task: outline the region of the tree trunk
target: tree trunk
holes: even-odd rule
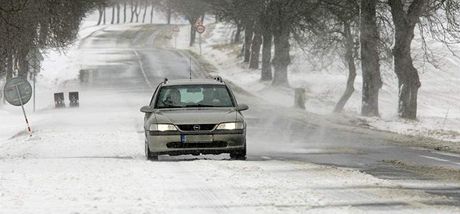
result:
[[[114,24],[115,22],[115,17],[116,13],[115,8],[116,10],[115,5],[113,5],[112,8],[112,13],[111,24]]]
[[[145,22],[147,11],[148,6],[147,1],[143,2],[145,3],[144,6],[144,11],[142,21],[142,23],[146,23]]]
[[[244,46],[244,62],[249,62],[250,58],[250,49],[252,41],[253,35],[253,26],[252,22],[248,22],[245,26]]]
[[[249,66],[250,69],[259,69],[260,50],[261,48],[262,38],[260,30],[256,30],[254,34],[254,35],[251,46],[251,52]]]
[[[49,23],[47,22],[42,22],[40,23],[39,36],[39,42],[38,44],[39,48],[44,48],[47,44],[47,42],[49,34]],[[98,24],[99,25],[101,21],[101,16],[98,18],[100,18]]]
[[[105,26],[106,22],[106,9],[104,6],[103,13],[103,23]]]
[[[124,13],[123,19],[123,23],[126,23],[127,19],[127,2],[124,2],[123,9],[123,15]]]
[[[290,63],[290,54],[289,56],[290,46],[289,41],[290,33],[289,29],[286,27],[288,24],[284,25],[280,25],[275,27],[274,34],[274,42],[275,48],[274,57],[272,62],[275,70],[274,73],[274,78],[272,84],[276,86],[281,85],[288,86],[288,78],[287,76],[288,66]]]
[[[262,60],[261,81],[268,81],[272,80],[272,76],[271,59],[272,44],[273,36],[271,31],[267,29],[263,31],[263,40],[262,59]]]
[[[24,79],[28,79],[27,78],[29,71],[29,64],[26,58],[27,58],[28,48],[26,48],[26,49],[18,51],[18,76],[20,76],[24,78]]]
[[[135,13],[136,19],[136,23],[139,23],[139,17],[141,10],[140,6],[137,5],[137,2],[136,4],[136,8]]]
[[[399,93],[398,112],[400,117],[408,119],[416,119],[417,113],[417,100],[418,90],[421,85],[418,73],[412,62],[410,46],[411,46],[411,42],[414,36],[413,29],[412,27],[408,27],[403,29],[395,28],[395,44],[393,49],[394,61],[394,68],[398,78],[399,88]]]
[[[194,25],[196,21],[196,19],[189,19],[190,25],[191,25],[190,32],[190,41],[189,46],[191,47],[195,44],[196,36],[196,30]]]
[[[349,73],[347,81],[346,89],[344,93],[336,105],[334,111],[335,112],[337,113],[342,111],[345,105],[353,93],[355,89],[354,88],[354,84],[356,76],[356,65],[355,65],[353,53],[354,47],[353,35],[351,34],[350,23],[346,22],[344,22],[344,35],[346,54],[345,52],[345,57],[347,64]]]
[[[361,0],[361,23],[360,28],[361,36],[360,34],[361,50],[361,58],[363,82],[362,97],[362,103],[361,114],[364,116],[379,116],[379,107],[378,105],[379,91],[382,86],[380,71],[379,55],[378,50],[379,35],[378,34],[376,19],[376,4],[377,0]]]
[[[100,5],[102,6],[98,6],[98,13],[99,15],[97,25],[100,25],[102,22],[103,15],[104,11],[103,13],[104,6]]]
[[[171,24],[172,10],[172,9],[168,7],[167,12],[167,24],[170,25]],[[191,24],[194,25],[194,24],[195,23]]]
[[[394,69],[398,79],[399,90],[398,111],[400,117],[408,119],[416,119],[417,115],[417,104],[418,90],[421,86],[418,72],[414,66],[411,55],[411,43],[414,37],[414,32],[415,26],[418,22],[421,15],[427,5],[427,1],[421,0],[414,0],[405,12],[403,3],[399,0],[390,0],[389,2],[395,29],[395,43],[393,48],[394,64]]]
[[[117,8],[117,24],[120,24],[120,5],[118,2],[116,6]]]
[[[241,24],[237,23],[236,25],[237,29],[236,27],[236,32],[233,39],[232,43],[236,44],[240,42],[241,38]]]
[[[150,22],[152,25],[153,21],[154,11],[154,6],[152,3],[151,7],[150,16]]]
[[[131,3],[131,14],[130,23],[133,23],[135,14],[137,10],[137,1],[135,4],[133,0],[132,0]]]

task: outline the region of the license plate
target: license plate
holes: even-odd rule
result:
[[[180,137],[181,143],[186,143],[187,137],[186,135],[181,134]]]
[[[213,141],[213,139],[212,135],[183,135],[183,133],[180,137],[181,143],[188,143],[211,142]]]

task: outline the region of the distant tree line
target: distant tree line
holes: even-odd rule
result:
[[[136,23],[152,23],[154,15],[155,10],[161,7],[162,1],[158,0],[107,0],[99,2],[97,7],[99,16],[98,20],[97,25],[113,24]],[[107,11],[111,11],[111,13],[107,16]],[[147,19],[147,15],[149,15],[149,19]],[[171,18],[169,18],[169,23]]]
[[[0,3],[0,79],[4,78],[9,79],[15,76],[20,76],[27,77],[30,69],[29,61],[34,57],[37,50],[47,48],[64,48],[76,38],[81,20],[87,12],[96,6],[97,0],[2,0]]]
[[[99,19],[96,25],[114,24],[137,23],[153,23],[153,19],[155,11],[158,11],[165,15],[166,24],[171,24],[172,17],[175,15],[180,15],[186,18],[191,25],[190,42],[190,46],[194,46],[196,35],[196,31],[194,30],[195,24],[199,19],[204,19],[206,12],[211,13],[211,8],[209,3],[201,0],[195,1],[197,0],[108,0],[102,1],[98,4]],[[108,10],[112,12],[108,16],[107,14]]]

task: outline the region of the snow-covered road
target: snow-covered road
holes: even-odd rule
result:
[[[81,41],[77,60],[82,69],[90,69],[90,82],[68,81],[60,86],[63,91],[79,90],[81,94],[81,107],[63,109],[43,108],[31,116],[35,135],[30,138],[20,133],[11,139],[0,133],[0,213],[203,213],[363,213],[388,211],[406,213],[458,213],[457,201],[442,194],[431,194],[428,190],[459,190],[457,183],[434,180],[419,180],[410,176],[406,179],[385,179],[357,170],[359,165],[368,166],[377,162],[369,162],[369,157],[379,152],[371,152],[367,143],[374,140],[359,134],[336,132],[332,129],[308,123],[308,119],[292,109],[280,110],[254,97],[237,92],[237,98],[250,105],[252,110],[247,115],[249,124],[248,137],[249,161],[230,161],[228,155],[161,157],[159,162],[146,161],[143,155],[143,116],[138,109],[149,101],[154,86],[166,76],[170,78],[188,78],[189,52],[171,49],[171,36],[170,26],[158,25],[107,26]],[[20,126],[20,111],[7,107],[0,115],[12,121],[10,126],[4,125],[8,133]],[[382,151],[388,148],[403,150],[402,155],[408,149],[376,140],[374,146]],[[196,60],[192,61],[194,77],[205,76]],[[339,167],[349,165],[355,169]],[[314,163],[327,163],[330,165],[319,165]]]

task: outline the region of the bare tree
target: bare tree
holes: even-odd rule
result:
[[[103,5],[99,5],[98,8],[98,13],[99,15],[97,25],[103,24],[102,23],[102,19],[104,14],[105,6]]]
[[[123,6],[123,23],[126,23],[127,19],[127,3],[128,2],[124,1]]]
[[[153,23],[154,9],[155,8],[152,2],[150,13],[150,23]]]
[[[361,0],[361,12],[360,17],[361,21],[360,28],[361,62],[363,81],[361,114],[365,116],[379,116],[379,91],[382,86],[382,83],[380,71],[380,64],[378,48],[379,38],[379,33],[378,33],[376,12],[377,0]]]
[[[117,24],[120,24],[120,3],[118,2],[116,3],[117,13]]]
[[[112,6],[112,13],[111,24],[114,24],[115,22],[116,11],[116,7],[114,3]]]
[[[142,23],[146,23],[145,22],[147,11],[148,5],[146,0],[145,0],[143,6],[144,6],[144,10],[142,19]]]
[[[131,0],[131,14],[130,23],[133,23],[134,22],[134,18],[137,13],[138,5],[138,1]]]

